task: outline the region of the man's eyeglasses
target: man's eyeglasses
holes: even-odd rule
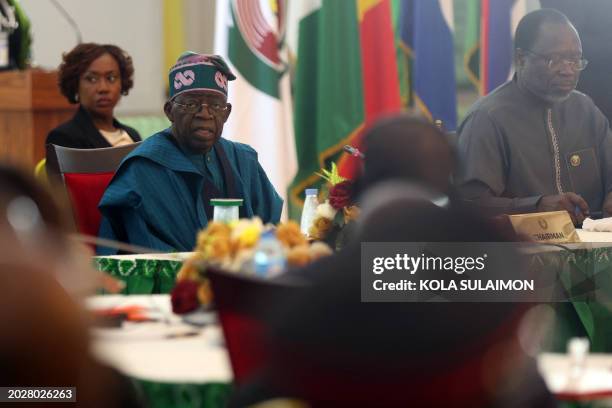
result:
[[[546,56],[526,49],[525,51],[530,53],[543,59],[546,63],[549,69],[560,69],[564,64],[568,64],[573,70],[578,71],[584,70],[588,64],[588,60],[581,58],[565,58],[558,56]]]
[[[174,101],[171,102],[181,107],[184,111],[188,113],[193,114],[200,112],[203,107],[207,108],[209,113],[214,114],[219,114],[224,112],[228,110],[228,105],[224,103],[199,103],[195,102],[181,103]]]

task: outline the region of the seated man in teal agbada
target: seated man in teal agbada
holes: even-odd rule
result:
[[[172,127],[151,136],[124,159],[98,205],[103,218],[98,236],[163,251],[192,251],[195,245],[197,232],[213,218],[212,198],[240,198],[244,200],[240,210],[240,218],[258,216],[265,222],[279,222],[282,208],[282,201],[259,164],[256,151],[247,145],[227,140],[220,136],[231,111],[231,106],[227,101],[228,80],[236,79],[220,56],[198,54],[187,52],[180,57],[169,73],[170,97],[163,107]],[[116,250],[99,247],[98,254],[114,254]]]

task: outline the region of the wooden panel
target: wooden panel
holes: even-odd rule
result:
[[[34,110],[55,110],[59,109],[74,110],[76,105],[70,104],[64,96],[60,92],[58,84],[58,76],[56,71],[51,72],[38,70],[32,70],[31,78],[32,88],[31,87],[32,94],[31,103]]]
[[[31,77],[29,71],[5,71],[0,73],[0,110],[16,110],[25,111],[31,109]]]
[[[0,159],[5,163],[12,163],[31,169],[45,156],[45,149],[44,142],[49,131],[71,117],[78,105],[72,105],[60,94],[57,83],[57,73],[39,70],[27,70],[25,71],[10,71],[0,72]]]
[[[31,168],[33,159],[33,139],[31,135],[32,125],[32,114],[29,112],[0,112],[0,159],[3,163],[18,164],[20,167]]]

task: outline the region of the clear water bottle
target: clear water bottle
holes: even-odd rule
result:
[[[587,361],[589,353],[590,344],[588,338],[572,338],[568,341],[567,348],[570,360],[570,364],[566,388],[571,391],[576,391],[580,389],[581,383],[585,376]]]
[[[284,272],[286,265],[286,257],[281,243],[276,238],[274,230],[267,230],[260,238],[255,250],[253,261],[253,272],[257,275],[263,277],[273,277],[279,275]]]
[[[319,204],[317,199],[318,191],[317,189],[306,189],[305,192],[306,196],[301,217],[301,223],[300,225],[301,231],[305,236],[309,236],[309,230],[315,218],[316,214],[316,209]]]

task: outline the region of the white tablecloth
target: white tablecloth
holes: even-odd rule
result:
[[[158,382],[175,383],[195,383],[204,384],[212,382],[230,383],[232,379],[231,367],[220,327],[215,323],[200,329],[180,323],[180,316],[172,314],[169,295],[105,295],[88,298],[85,306],[90,309],[103,309],[133,305],[139,305],[148,308],[152,316],[161,321],[141,323],[127,323],[121,328],[92,329],[92,353],[99,359],[131,377]]]
[[[551,353],[543,353],[538,356],[538,368],[544,379],[549,389],[553,394],[568,393],[579,395],[585,395],[605,392],[612,394],[612,354],[608,354],[592,353],[587,356],[583,371],[577,381],[571,379],[570,376],[571,361],[569,355],[565,354]]]
[[[582,242],[587,242],[604,243],[608,243],[612,242],[612,232],[600,232],[586,231],[581,229],[577,229],[578,234]]]
[[[118,255],[112,255],[104,256],[104,258],[109,258],[125,260],[135,260],[139,259],[154,260],[165,260],[180,261],[184,261],[191,257],[195,252],[173,252],[171,253],[146,253],[140,254]]]

